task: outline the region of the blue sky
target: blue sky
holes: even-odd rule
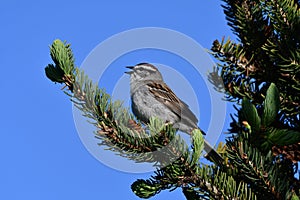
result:
[[[42,199],[138,199],[131,191],[130,186],[137,178],[148,178],[153,173],[127,173],[110,168],[97,160],[88,152],[78,136],[72,113],[72,105],[66,95],[60,90],[61,86],[50,82],[44,74],[44,67],[51,62],[49,54],[49,46],[55,38],[59,38],[72,44],[76,65],[80,66],[93,49],[100,43],[113,35],[133,28],[152,27],[168,28],[182,33],[192,38],[204,47],[209,49],[214,40],[227,36],[233,37],[226,23],[224,14],[220,5],[222,1],[212,0],[200,1],[192,0],[188,3],[165,0],[141,1],[87,1],[83,2],[65,1],[18,1],[10,0],[0,2],[1,36],[0,55],[0,63],[2,74],[0,81],[1,97],[1,131],[0,152],[2,160],[0,167],[0,199],[8,199],[12,200],[23,199],[37,200]],[[164,64],[169,66],[184,65],[185,62],[167,53],[147,50],[126,55],[113,62],[112,66],[102,80],[103,86],[108,88],[108,92],[113,92],[109,87],[115,84],[124,71],[124,66],[131,65],[144,61]],[[185,199],[179,189],[172,192],[165,191],[151,199]],[[207,125],[204,118],[200,123],[205,129]],[[185,69],[181,69],[183,74],[190,76]],[[205,116],[205,111],[200,114]]]

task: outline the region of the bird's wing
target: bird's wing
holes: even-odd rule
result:
[[[191,110],[190,110],[188,105],[178,98],[172,90],[163,82],[150,82],[146,84],[148,87],[149,91],[153,94],[155,98],[176,114],[179,118],[184,119],[184,118],[190,120],[196,125],[197,125],[198,120]]]

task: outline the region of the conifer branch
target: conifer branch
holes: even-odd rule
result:
[[[265,1],[246,1],[224,0],[225,4],[223,7],[228,23],[238,37],[241,43],[237,44],[229,40],[224,43],[224,38],[221,42],[215,41],[212,48],[212,55],[222,63],[219,67],[220,73],[224,83],[228,100],[235,101],[239,101],[246,96],[250,99],[257,105],[261,104],[264,99],[265,92],[271,82],[275,83],[280,91],[285,91],[280,93],[282,107],[280,117],[283,124],[299,129],[299,119],[300,109],[299,105],[300,99],[300,91],[299,87],[300,79],[300,53],[299,48],[300,40],[299,36],[300,28],[300,15],[299,2],[291,0]]]
[[[83,115],[91,120],[90,123],[94,124],[98,129],[95,136],[100,140],[100,145],[104,145],[119,155],[138,162],[148,162],[152,163],[158,168],[153,177],[149,180],[139,180],[132,185],[133,191],[139,196],[145,198],[156,194],[160,191],[166,189],[172,190],[180,187],[187,191],[193,190],[197,193],[201,192],[208,196],[212,195],[216,197],[228,195],[217,188],[222,186],[223,179],[211,179],[207,177],[214,175],[213,168],[206,166],[201,166],[199,160],[203,150],[204,144],[204,140],[201,131],[196,129],[193,134],[191,152],[186,144],[176,132],[170,124],[166,124],[159,119],[155,118],[151,118],[146,130],[127,109],[123,108],[122,103],[118,101],[113,101],[107,93],[92,82],[84,73],[75,67],[72,52],[69,44],[56,40],[51,47],[51,55],[55,64],[49,64],[45,69],[47,77],[52,81],[65,84],[63,88],[66,93],[77,108],[82,111]],[[170,160],[170,158],[175,158],[175,160]]]

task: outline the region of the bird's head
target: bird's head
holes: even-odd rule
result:
[[[131,69],[132,70],[128,72],[124,72],[130,75],[131,81],[139,82],[140,81],[154,80],[158,80],[162,81],[163,79],[161,74],[157,68],[153,65],[148,63],[140,63],[134,66],[129,66],[125,67]]]

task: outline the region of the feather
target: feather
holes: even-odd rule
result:
[[[175,94],[165,83],[161,81],[155,81],[157,82],[150,81],[152,82],[147,83],[148,88],[151,93],[153,94],[156,99],[162,103],[174,113],[181,119],[187,121],[189,121],[193,127],[197,127],[198,120],[197,118],[189,108],[189,106],[184,102],[178,98]]]

